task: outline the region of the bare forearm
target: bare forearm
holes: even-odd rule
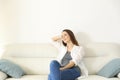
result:
[[[52,37],[53,42],[54,41],[57,41],[61,39],[61,36],[54,36],[56,37]]]
[[[68,69],[73,67],[75,65],[73,61],[71,61],[65,66],[60,68],[60,70]]]

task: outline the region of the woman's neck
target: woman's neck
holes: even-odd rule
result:
[[[72,42],[68,42],[66,48],[67,46],[67,50],[70,51],[71,51],[74,45]]]
[[[73,46],[73,43],[67,43],[67,47],[69,47]]]

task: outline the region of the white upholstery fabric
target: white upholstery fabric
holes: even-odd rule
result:
[[[47,44],[41,44],[43,43],[39,44],[16,44],[6,45],[6,48],[4,56],[14,57],[18,57],[31,58],[38,58],[43,57],[41,58],[47,57],[51,57],[49,58],[54,57],[56,57],[58,53],[57,50],[53,45],[49,44],[45,43]]]
[[[89,75],[89,77],[82,79],[79,80],[120,80],[120,79],[116,78],[106,78],[101,76],[95,75]]]
[[[91,74],[96,74],[96,72],[97,72],[108,62],[112,59],[117,58],[115,57],[120,57],[120,53],[119,55],[120,52],[119,45],[115,44],[101,43],[92,43],[84,46],[85,48],[86,55],[85,56],[84,61],[88,69],[90,75]]]
[[[9,78],[5,80],[47,80],[48,78],[48,76],[46,75],[27,75],[23,76],[24,77],[17,79],[13,78]],[[81,80],[120,80],[120,79],[116,78],[105,78],[100,76],[94,75],[89,75],[89,77],[82,79],[78,79]]]
[[[23,76],[24,77],[17,79],[13,78],[9,78],[5,80],[48,80],[48,76],[46,75],[27,75]],[[95,75],[89,75],[89,77],[82,79],[78,79],[81,80],[120,80],[120,79],[116,78],[107,78]]]
[[[120,80],[120,71],[117,75],[117,76]]]
[[[79,80],[108,80],[108,79],[100,76],[94,75],[89,75],[89,77],[82,79]]]
[[[120,80],[119,78],[109,78],[109,80]]]
[[[48,74],[49,72],[49,64],[52,59],[53,58],[21,58],[14,57],[10,58],[5,58],[12,61],[17,64],[21,66],[22,68],[26,73],[27,74],[38,74],[36,75],[41,74]]]
[[[48,74],[49,72],[49,64],[52,59],[56,58],[57,54],[58,54],[57,49],[50,44],[39,44],[41,45],[35,44],[15,44],[13,45],[8,45],[6,46],[6,50],[3,56],[3,58],[8,59],[13,61],[17,64],[18,64],[23,68],[27,75],[28,74]]]
[[[56,48],[53,45],[49,44],[45,43],[47,44],[14,44],[8,45],[5,47],[5,51],[2,57],[3,58],[11,60],[22,67],[26,73],[28,75],[26,75],[19,79],[16,79],[10,78],[6,80],[47,80],[47,77],[49,73],[49,65],[50,61],[56,58],[58,54],[58,52]],[[96,75],[97,72],[108,62],[112,59],[118,57],[120,57],[120,46],[118,44],[108,43],[90,43],[92,44],[88,44],[84,45],[85,50],[86,54],[84,60],[84,62],[89,72],[89,77],[84,79],[79,79],[82,80],[120,80],[117,78],[107,78],[99,76]]]
[[[0,80],[3,80],[7,78],[7,74],[3,73],[5,72],[0,71]]]
[[[18,79],[12,78],[5,79],[8,80],[47,80],[47,75],[27,75],[23,76],[23,77]]]

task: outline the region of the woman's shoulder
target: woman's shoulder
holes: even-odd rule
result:
[[[75,46],[74,51],[78,52],[82,52],[84,55],[84,47],[82,46]]]

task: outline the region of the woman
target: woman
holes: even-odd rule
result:
[[[79,45],[75,37],[73,32],[71,30],[67,29],[66,29],[62,31],[62,33],[61,37],[57,36],[52,38],[53,42],[55,42],[57,48],[59,49],[60,53],[57,59],[58,60],[55,60],[51,61],[50,66],[50,73],[48,77],[48,80],[74,80],[78,78],[82,78],[88,76],[88,72],[84,65],[82,61],[84,55],[84,51],[82,46]]]

